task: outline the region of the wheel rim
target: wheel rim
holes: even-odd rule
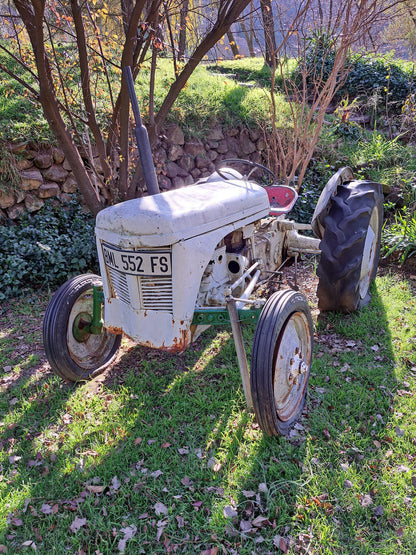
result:
[[[73,361],[80,367],[86,370],[94,370],[101,366],[111,356],[112,350],[116,336],[112,336],[105,330],[100,334],[83,334],[81,339],[78,334],[74,334],[74,326],[78,325],[80,318],[84,321],[92,318],[93,294],[93,289],[88,289],[79,296],[73,305],[69,317],[67,329],[67,345],[69,353]],[[79,336],[76,339],[75,335]]]
[[[311,359],[311,340],[309,324],[306,315],[301,312],[296,312],[289,317],[281,333],[276,346],[275,354],[273,382],[274,400],[278,418],[282,421],[288,421],[296,414],[304,396],[308,381]]]
[[[366,236],[363,253],[360,277],[359,291],[361,299],[365,298],[368,292],[373,274],[373,271],[378,248],[379,213],[377,207],[374,207],[371,216]]]

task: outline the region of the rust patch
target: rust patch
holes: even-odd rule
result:
[[[183,352],[190,342],[190,335],[189,330],[185,329],[180,331],[179,337],[175,337],[172,344],[167,346],[163,344],[160,346],[156,346],[152,344],[152,343],[148,341],[141,343],[143,346],[171,353],[176,354]]]
[[[122,335],[123,333],[123,332],[122,328],[112,327],[114,326],[107,326],[109,327],[105,327],[105,328],[109,333],[117,335]]]

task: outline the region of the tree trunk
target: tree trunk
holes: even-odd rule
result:
[[[238,58],[239,56],[239,49],[234,37],[234,36],[230,28],[227,32],[227,37],[230,45],[231,51],[233,55],[234,58]]]
[[[183,0],[183,2],[180,11],[180,25],[178,47],[178,60],[183,62],[186,48],[187,24],[187,20],[189,9],[189,0]]]
[[[269,67],[273,67],[275,54],[277,50],[276,44],[274,22],[273,14],[272,9],[271,0],[260,0],[260,4],[263,23],[265,43],[265,61]]]

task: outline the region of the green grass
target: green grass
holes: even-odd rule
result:
[[[125,553],[201,553],[206,550],[242,554],[279,552],[277,545],[288,546],[288,553],[412,553],[416,552],[415,449],[416,300],[409,283],[388,275],[377,279],[371,304],[358,314],[324,316],[318,322],[307,409],[291,438],[266,438],[246,410],[232,341],[228,329],[211,329],[182,355],[174,356],[124,344],[123,354],[112,369],[90,383],[77,386],[66,384],[50,373],[41,345],[41,318],[49,296],[42,293],[3,305],[0,315],[0,419],[1,425],[0,476],[0,544],[7,553],[33,552],[33,541],[39,553],[117,553],[125,540]],[[247,346],[251,343],[253,331],[248,325],[244,332]]]

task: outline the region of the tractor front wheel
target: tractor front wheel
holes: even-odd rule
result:
[[[370,285],[376,274],[378,265],[381,233],[383,220],[383,196],[380,184],[366,181],[353,181],[339,186],[335,196],[331,198],[329,210],[322,220],[323,234],[320,245],[321,253],[320,260],[317,270],[319,281],[317,292],[319,310],[326,311],[352,312],[367,304],[370,299]]]
[[[255,331],[251,362],[250,382],[254,411],[260,427],[267,435],[274,436],[281,434],[286,435],[300,416],[304,406],[309,378],[312,357],[313,325],[308,303],[302,294],[292,290],[284,290],[273,294],[267,301],[260,315]]]
[[[72,381],[88,380],[104,371],[115,358],[121,342],[121,335],[111,334],[103,328],[100,334],[88,333],[88,324],[92,321],[93,309],[93,286],[102,287],[101,277],[93,274],[85,274],[73,278],[62,285],[52,298],[45,313],[43,324],[43,337],[46,356],[53,372],[62,378]]]

